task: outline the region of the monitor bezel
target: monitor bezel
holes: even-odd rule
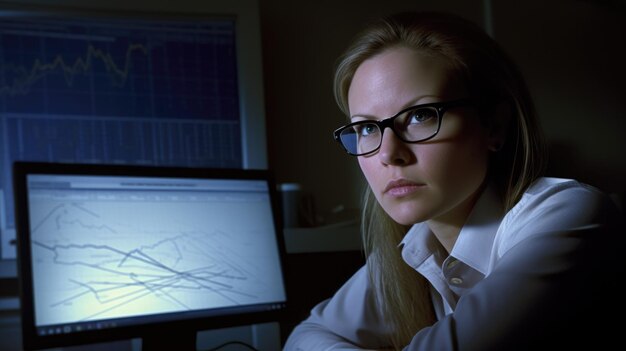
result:
[[[199,168],[116,165],[71,164],[32,162],[15,162],[13,169],[15,200],[17,241],[17,261],[21,315],[23,348],[27,350],[105,342],[165,334],[170,335],[195,333],[197,331],[244,325],[250,325],[264,322],[281,321],[287,309],[287,286],[284,267],[286,252],[282,229],[280,225],[280,211],[275,183],[269,170],[249,169]],[[278,248],[285,299],[277,309],[247,312],[241,311],[225,315],[205,316],[184,316],[180,313],[182,319],[154,321],[136,325],[126,325],[113,328],[97,329],[65,334],[39,335],[35,324],[34,305],[33,275],[31,257],[30,226],[28,214],[27,177],[34,174],[87,175],[121,175],[125,176],[212,179],[253,179],[267,182],[273,214],[273,220]]]

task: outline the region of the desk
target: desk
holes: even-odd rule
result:
[[[198,332],[197,339],[197,345],[199,350],[204,350],[216,347],[226,342],[235,340],[242,341],[254,346],[258,349],[264,351],[280,351],[281,349],[278,323],[267,323],[254,325]],[[12,310],[10,311],[0,311],[0,350],[5,351],[22,351],[21,332],[19,310]],[[71,351],[141,351],[141,339],[131,339],[112,342],[70,347],[59,349],[48,349],[58,351],[62,350]],[[242,350],[249,351],[249,348],[237,345],[233,345],[225,349],[231,351]]]

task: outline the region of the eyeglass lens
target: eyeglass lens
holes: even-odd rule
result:
[[[437,109],[433,107],[420,107],[408,110],[395,117],[389,118],[393,122],[391,126],[394,132],[402,141],[409,142],[416,142],[430,138],[437,133],[439,125],[439,115]],[[375,151],[381,145],[383,133],[381,126],[385,121],[376,122],[370,121],[356,122],[350,127],[343,130],[340,135],[340,139],[345,148],[352,154],[363,154]]]

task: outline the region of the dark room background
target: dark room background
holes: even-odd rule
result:
[[[331,223],[341,209],[347,212],[359,206],[363,183],[355,160],[344,154],[332,138],[332,131],[346,121],[335,104],[332,93],[332,78],[335,61],[352,37],[370,20],[381,15],[404,10],[438,10],[455,12],[485,27],[519,65],[530,87],[551,151],[549,175],[575,178],[594,185],[624,200],[626,169],[625,149],[626,112],[626,4],[617,0],[540,0],[518,1],[492,0],[467,0],[305,1],[260,0],[269,166],[280,181],[301,183],[304,193],[312,195],[318,215]]]

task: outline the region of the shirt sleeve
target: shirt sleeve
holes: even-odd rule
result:
[[[580,188],[573,189],[554,189],[546,193],[529,196],[519,211],[513,211],[503,235],[507,240],[498,243],[493,253],[495,264],[487,276],[459,299],[454,312],[418,332],[404,350],[409,351],[440,350],[507,350],[560,349],[577,348],[592,341],[595,349],[609,348],[611,336],[619,335],[608,321],[608,316],[619,314],[615,306],[619,304],[614,281],[624,273],[624,265],[619,257],[624,251],[624,220],[607,196]],[[365,266],[360,270],[330,299],[320,304],[313,309],[310,317],[294,329],[285,346],[285,350],[348,350],[385,348],[383,336],[388,334],[379,316]]]
[[[380,321],[375,299],[368,276],[367,266],[363,266],[338,290],[332,298],[322,302],[313,308],[309,317],[293,329],[284,347],[284,351],[331,350],[356,350],[384,348],[385,324]]]
[[[506,241],[493,269],[485,278],[459,299],[454,312],[446,316],[433,325],[418,332],[405,351],[430,350],[500,350],[576,349],[583,345],[594,345],[591,349],[609,349],[613,338],[620,335],[609,320],[620,314],[616,306],[620,306],[615,280],[624,273],[624,265],[619,257],[624,251],[624,228],[621,216],[612,202],[601,194],[578,187],[570,189],[560,189],[530,197],[529,202],[510,220]]]

